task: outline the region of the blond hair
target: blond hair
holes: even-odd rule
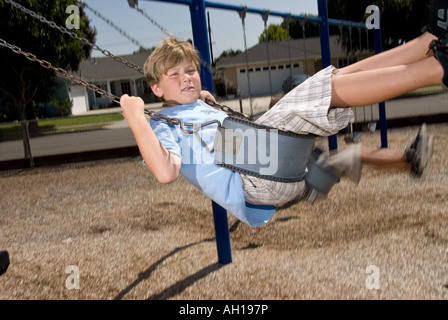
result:
[[[200,65],[199,54],[198,52],[189,41],[182,41],[172,38],[165,38],[159,45],[150,55],[147,59],[144,65],[144,73],[149,86],[159,83],[163,75],[167,73],[168,70],[176,66],[186,59],[190,62],[194,64],[198,72],[200,71]]]

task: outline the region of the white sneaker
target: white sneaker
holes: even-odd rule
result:
[[[340,176],[345,176],[357,184],[359,183],[362,175],[362,164],[360,156],[361,144],[357,144],[349,147],[348,148],[334,154],[319,157],[318,163],[326,167],[328,166],[337,171],[342,175]]]

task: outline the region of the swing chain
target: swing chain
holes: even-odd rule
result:
[[[206,98],[205,101],[207,104],[213,107],[217,108],[230,115],[246,119],[246,120],[250,120],[252,119],[251,116],[238,112],[229,107],[225,105],[221,105],[211,100]]]
[[[204,127],[210,125],[215,124],[219,127],[221,127],[221,123],[217,120],[213,120],[200,124],[187,122],[183,122],[181,119],[164,115],[157,112],[145,109],[144,112],[147,115],[152,119],[176,126],[178,125],[181,131],[187,134],[194,134],[201,143],[206,150],[211,153],[215,150],[213,147],[211,148],[207,145],[198,132]],[[193,127],[193,130],[186,129],[186,127]]]
[[[172,38],[176,38],[174,34],[173,33],[162,26],[156,21],[147,14],[146,13],[145,11],[138,6],[138,2],[136,1],[134,1],[131,6],[131,3],[129,3],[130,7],[135,9],[151,22],[157,28],[168,36]]]
[[[133,63],[122,58],[114,55],[110,51],[103,49],[92,43],[88,40],[79,36],[75,33],[69,31],[65,28],[57,25],[55,22],[47,20],[46,18],[23,6],[17,3],[12,0],[5,0],[5,2],[13,6],[36,19],[63,33],[68,35],[73,38],[80,41],[82,44],[90,46],[94,49],[111,58],[118,62],[125,64],[128,67],[137,71],[142,74],[144,74],[143,69]]]
[[[4,47],[8,48],[15,53],[20,54],[24,56],[29,60],[34,62],[38,62],[44,68],[53,70],[58,76],[65,78],[77,84],[83,85],[87,89],[100,94],[105,97],[119,104],[120,100],[119,97],[100,88],[94,85],[89,83],[80,77],[69,73],[65,70],[61,68],[55,67],[49,62],[45,60],[39,60],[33,53],[23,51],[22,49],[17,46],[8,43],[4,40],[0,38],[0,45]]]
[[[245,5],[242,9],[242,10],[238,11],[240,17],[242,21],[243,36],[244,46],[244,50],[246,65],[247,82],[248,86],[248,91],[250,107],[250,114],[253,115],[252,98],[250,82],[249,61],[248,51],[246,33],[246,27],[245,20],[248,9]]]
[[[97,93],[114,102],[120,105],[120,97],[108,92],[93,84],[89,83],[82,78],[72,74],[61,68],[55,67],[48,61],[39,59],[32,53],[24,51],[19,47],[11,44],[0,38],[0,45],[13,51],[14,53],[24,55],[29,61],[37,62],[44,68],[53,70],[57,76],[64,78],[72,82],[83,86],[90,91]],[[5,2],[13,6],[36,19],[63,33],[68,35],[86,45],[90,46],[94,49],[115,60],[124,64],[128,67],[144,74],[143,70],[135,64],[113,54],[109,51],[101,48],[86,39],[79,36],[75,33],[69,31],[65,28],[57,25],[55,22],[51,21],[29,9],[11,0],[5,0]],[[208,122],[198,126],[191,123],[183,123],[179,118],[172,118],[159,113],[145,109],[144,111],[151,119],[162,121],[168,124],[175,125],[179,125],[181,130],[186,133],[197,135],[198,130],[202,127],[215,123],[216,121]],[[235,111],[229,107],[217,104],[206,98],[206,103],[229,114],[247,119],[251,118],[244,114]],[[157,24],[155,25],[170,36],[174,36],[173,34]],[[195,130],[187,130],[184,126],[193,126]],[[148,17],[140,8],[135,8],[140,12],[144,14],[148,19]],[[83,1],[76,2],[84,5]],[[205,143],[200,139],[203,145]],[[151,19],[153,23],[155,22]]]
[[[95,50],[100,51],[104,55],[118,62],[122,63],[128,67],[135,70],[143,75],[144,73],[143,69],[135,64],[121,57],[115,55],[109,51],[101,48],[95,44],[91,43],[88,39],[83,38],[79,36],[75,33],[69,31],[65,28],[57,25],[55,22],[47,20],[46,18],[23,6],[17,3],[12,0],[5,0],[5,2],[10,4],[20,10],[38,20],[63,33],[68,35],[73,38],[78,40],[82,43],[86,45],[90,46]],[[160,25],[153,19],[149,16],[138,6],[134,8],[144,15],[147,19],[164,33],[173,38],[175,38],[174,34]],[[200,60],[201,65],[209,70],[209,72],[213,73],[213,70],[210,64],[201,59]],[[83,5],[92,10],[94,10],[81,0],[75,0],[78,4]],[[119,33],[123,33],[122,29]]]
[[[83,86],[89,90],[99,94],[112,101],[120,105],[120,97],[106,91],[95,85],[88,82],[80,77],[69,73],[65,70],[61,68],[55,67],[48,61],[39,59],[32,53],[23,51],[20,47],[10,44],[0,37],[0,46],[8,48],[14,52],[14,53],[22,55],[30,61],[37,62],[44,68],[53,70],[57,75],[70,81]],[[187,126],[196,126],[191,123],[183,123],[181,119],[166,116],[157,112],[145,109],[145,113],[153,119],[165,122],[165,123],[173,125],[179,125],[182,131],[189,134],[194,134],[200,129],[188,130],[184,128]],[[218,108],[227,113],[236,116],[242,117],[247,119],[251,117],[233,110],[229,107],[215,103],[212,100],[206,99],[206,103],[214,107]],[[213,121],[210,123],[205,123],[198,128],[214,123]]]
[[[122,29],[113,23],[112,21],[105,17],[99,12],[91,7],[85,2],[82,0],[73,0],[78,4],[83,6],[88,9],[98,17],[104,21],[110,26],[112,27],[125,37],[129,39],[130,41],[139,47],[144,48],[145,48],[145,46]]]
[[[214,120],[199,124],[183,122],[181,119],[173,117],[169,117],[160,113],[146,109],[145,108],[144,113],[154,120],[161,121],[171,125],[179,125],[181,131],[188,134],[194,134],[200,140],[201,144],[205,147],[208,152],[213,152],[213,147],[211,150],[202,139],[198,133],[200,129],[208,125],[217,124],[220,128],[221,124],[218,120]],[[251,120],[251,117],[242,113],[238,112],[227,106],[218,104],[211,100],[206,98],[205,101],[208,105],[221,110],[226,113],[230,115],[246,119],[247,120]],[[193,130],[189,130],[184,127],[193,127]]]

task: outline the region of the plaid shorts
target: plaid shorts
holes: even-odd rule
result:
[[[315,74],[300,85],[292,90],[279,101],[267,112],[255,121],[257,123],[277,128],[280,130],[294,132],[300,134],[312,134],[320,136],[329,136],[335,134],[347,126],[352,116],[352,112],[351,108],[335,108],[329,109],[331,100],[331,77],[339,71],[331,65]],[[299,200],[305,189],[305,181],[293,182],[279,182],[267,180],[243,174],[240,174],[244,193],[246,201],[253,204],[268,205],[282,205],[292,201]]]

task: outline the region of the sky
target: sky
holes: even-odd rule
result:
[[[140,43],[149,48],[157,45],[166,35],[151,23],[149,19],[135,9],[129,7],[127,0],[83,0],[90,7],[112,22]],[[214,58],[218,57],[224,50],[244,50],[244,40],[241,19],[237,12],[221,9],[207,8],[210,18],[210,26],[212,37],[212,48]],[[171,32],[177,37],[184,40],[193,39],[189,9],[188,5],[176,4],[164,1],[139,0],[138,5],[143,11],[160,25]],[[114,54],[119,55],[131,54],[138,49],[137,45],[114,29],[90,10],[86,9],[86,14],[97,31],[96,43],[100,48],[108,50]],[[317,0],[212,0],[211,2],[243,6],[259,9],[296,14],[312,14],[317,15]],[[249,48],[258,43],[258,38],[264,29],[264,23],[260,14],[247,13],[245,22],[246,26],[246,41]],[[282,22],[282,18],[272,16],[268,18],[267,24],[278,24]],[[103,56],[100,52],[93,50],[92,57],[98,57]]]

